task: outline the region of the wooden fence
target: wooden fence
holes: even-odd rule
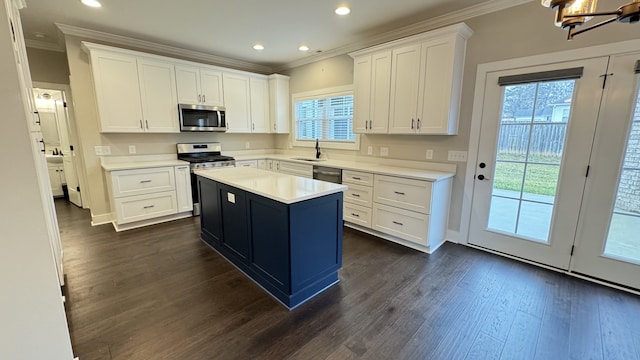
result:
[[[503,122],[500,131],[498,142],[498,152],[502,153],[519,154],[526,154],[529,146],[529,153],[539,155],[561,156],[565,139],[567,124],[554,122],[543,122],[531,124],[509,123]],[[530,138],[530,131],[534,132]],[[529,139],[531,140],[529,145]]]

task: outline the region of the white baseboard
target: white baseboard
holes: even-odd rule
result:
[[[112,216],[111,212],[106,214],[94,215],[92,213],[91,225],[94,226],[109,224],[112,222]]]

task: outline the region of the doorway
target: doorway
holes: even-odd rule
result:
[[[54,197],[64,197],[78,207],[82,207],[82,197],[78,171],[79,163],[77,147],[74,145],[75,133],[68,106],[67,92],[63,89],[50,87],[43,84],[45,86],[32,88],[36,107],[40,121],[50,181]]]
[[[640,290],[640,237],[632,235],[640,232],[640,156],[640,112],[637,95],[640,52],[495,71],[486,74],[477,159],[475,168],[468,243],[473,245],[560,269],[593,277]]]

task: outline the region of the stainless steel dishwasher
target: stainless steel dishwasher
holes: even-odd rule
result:
[[[313,165],[313,179],[329,182],[341,184],[342,180],[342,169],[323,166]]]

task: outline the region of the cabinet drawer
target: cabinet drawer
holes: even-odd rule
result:
[[[279,161],[279,164],[277,170],[282,173],[297,176],[308,178],[313,178],[313,165],[301,164],[284,161]]]
[[[160,168],[151,168],[130,170],[116,171],[111,172],[113,197],[116,198],[127,196],[154,193],[165,191],[175,190],[175,173],[173,167],[162,167]]]
[[[356,171],[350,170],[343,170],[342,177],[342,182],[346,184],[354,184],[368,186],[372,186],[373,184],[374,175],[370,173]]]
[[[397,207],[426,214],[430,214],[432,183],[428,181],[410,179],[380,175],[375,175],[374,180],[374,201],[380,203]]]
[[[429,215],[414,212],[380,204],[373,204],[372,224],[374,229],[421,245],[427,246]]]
[[[118,224],[122,224],[149,219],[178,213],[177,212],[177,204],[175,191],[169,191],[167,192],[157,193],[118,198],[114,200],[116,219]]]
[[[235,163],[236,167],[241,167],[258,168],[258,161],[256,160],[245,160],[241,161],[236,161]]]
[[[366,186],[351,184],[345,184],[349,187],[344,193],[344,202],[346,202],[363,206],[371,207],[372,203],[373,193],[372,188]]]
[[[343,220],[359,225],[367,227],[371,227],[371,208],[357,205],[345,202],[343,202]]]

